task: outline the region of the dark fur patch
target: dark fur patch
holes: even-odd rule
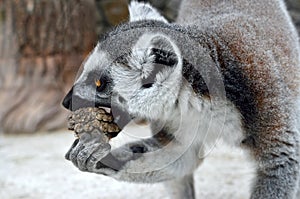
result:
[[[134,153],[146,153],[148,151],[146,147],[145,146],[137,145],[132,145],[134,146],[130,146],[130,150]]]
[[[209,96],[209,91],[206,84],[199,71],[191,64],[185,59],[183,59],[183,68],[182,70],[183,76],[191,85],[195,93],[199,94],[201,96]],[[178,63],[175,54],[171,52],[167,52],[161,49],[153,49],[153,51],[156,56],[155,63],[161,64],[169,66],[172,66]]]
[[[256,142],[257,142],[253,136],[250,135],[248,136],[244,139],[242,140],[241,144],[247,147],[251,148],[255,148],[257,146]]]
[[[226,94],[226,98],[233,103],[240,112],[242,116],[243,125],[246,131],[251,131],[253,137],[255,132],[259,117],[256,95],[255,91],[253,89],[251,80],[248,77],[243,69],[243,65],[239,62],[230,54],[230,50],[223,44],[218,43],[223,40],[216,38],[209,43],[209,47],[211,50],[211,57],[215,60],[216,64],[220,66],[221,71],[223,78],[224,85]]]
[[[175,141],[175,139],[173,135],[168,133],[166,132],[168,131],[162,130],[161,131],[154,135],[153,138],[158,142],[160,146],[165,146],[169,144],[170,142]]]

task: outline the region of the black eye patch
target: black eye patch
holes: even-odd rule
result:
[[[107,85],[108,81],[106,77],[105,76],[101,76],[101,78],[96,80],[95,83],[96,88],[97,92],[102,92],[105,88]]]
[[[104,72],[98,71],[93,71],[89,73],[86,79],[84,84],[88,86],[90,86],[90,85],[98,92],[103,92],[106,88],[107,86],[111,81],[110,77]]]

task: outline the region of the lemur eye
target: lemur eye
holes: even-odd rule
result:
[[[100,87],[101,87],[102,83],[100,79],[96,79],[95,82],[95,84],[97,88]]]
[[[110,85],[111,81],[111,80],[107,75],[103,74],[100,77],[98,76],[94,78],[94,88],[96,88],[96,90],[98,93],[101,92],[105,91],[108,86]]]
[[[94,83],[95,83],[96,88],[97,92],[99,92],[103,91],[105,86],[105,82],[104,81],[100,79],[96,79]]]

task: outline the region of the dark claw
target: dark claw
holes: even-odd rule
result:
[[[133,145],[135,146],[131,146],[130,149],[133,153],[146,153],[147,151],[147,149],[143,146]]]

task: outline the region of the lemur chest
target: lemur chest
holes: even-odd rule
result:
[[[178,128],[181,132],[182,130],[184,135],[188,135],[190,138],[195,139],[199,142],[209,145],[213,144],[219,139],[223,139],[227,143],[234,146],[239,146],[241,142],[245,136],[242,124],[241,116],[240,112],[236,109],[232,103],[228,102],[214,102],[210,100],[192,96],[189,101],[189,102],[185,108],[181,108],[180,113],[180,117],[176,117],[179,119],[176,124],[180,124]]]

